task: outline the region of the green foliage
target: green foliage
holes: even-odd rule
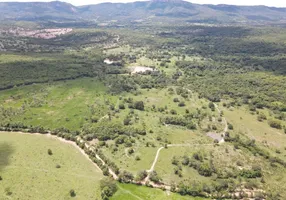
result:
[[[187,127],[189,129],[196,129],[196,125],[190,120],[183,117],[167,116],[165,117],[161,117],[160,120],[161,123],[168,124],[183,126]]]
[[[134,104],[134,109],[135,109],[139,110],[144,111],[144,102],[142,101],[136,101]]]
[[[72,189],[69,191],[69,193],[71,197],[75,197],[76,195],[75,191]]]
[[[228,124],[228,128],[229,130],[233,130],[233,125],[229,123]]]
[[[158,183],[162,180],[159,175],[158,175],[156,171],[152,171],[150,175],[150,180],[154,182],[154,183]]]
[[[73,79],[81,77],[90,77],[101,76],[104,71],[100,52],[96,55],[92,54],[92,55],[85,54],[79,55],[50,54],[48,54],[40,60],[36,60],[36,55],[31,61],[27,61],[4,63],[0,63],[1,73],[2,77],[0,83],[0,90],[3,89],[13,88],[15,86],[25,85],[29,85],[35,83],[40,83],[56,81]]]
[[[53,155],[53,153],[51,149],[48,149],[48,155]]]
[[[262,172],[260,168],[253,168],[252,170],[248,170],[244,169],[240,172],[240,176],[244,177],[245,178],[257,178],[262,177]]]
[[[259,121],[263,121],[267,119],[266,115],[264,113],[260,112],[257,117],[258,122]]]
[[[173,102],[178,103],[176,102],[180,102],[181,101],[177,98],[175,98],[174,97]]]
[[[118,188],[117,189],[116,181],[112,180],[114,179],[108,178],[104,178],[101,180],[100,181],[101,195],[102,199],[108,199],[113,196],[116,192]]]
[[[268,122],[270,126],[270,127],[278,129],[282,129],[282,125],[280,121],[273,119],[269,119]]]
[[[141,181],[145,179],[147,177],[148,173],[144,170],[145,171],[139,171],[136,176],[135,180],[137,181]]]
[[[118,181],[122,183],[129,183],[133,181],[134,179],[134,178],[133,174],[124,170],[125,171],[120,172],[119,176],[118,177]]]

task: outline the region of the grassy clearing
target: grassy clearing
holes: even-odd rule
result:
[[[196,198],[188,196],[183,196],[176,194],[167,192],[157,189],[153,189],[143,186],[139,187],[135,185],[127,184],[118,184],[119,189],[115,195],[110,199],[113,200],[188,200],[201,200],[204,198]]]
[[[23,55],[7,54],[1,54],[0,57],[0,64],[7,63],[11,63],[15,62],[13,63],[22,62],[29,62],[43,60],[53,60],[52,58],[46,57],[42,57],[38,55]]]
[[[234,125],[234,131],[237,133],[247,135],[250,139],[254,139],[261,144],[273,150],[279,149],[282,153],[282,154],[286,155],[285,146],[286,148],[285,143],[286,139],[283,130],[280,130],[272,128],[268,125],[267,120],[260,123],[257,119],[257,115],[255,114],[250,114],[249,110],[245,108],[236,109],[238,108],[234,108],[230,109],[224,109],[225,116],[228,120],[228,121]],[[268,118],[270,118],[268,114],[268,113],[267,109],[259,111],[266,114]]]
[[[133,126],[138,127],[146,126],[147,134],[146,136],[139,136],[135,138],[136,142],[132,147],[126,147],[125,145],[115,145],[113,141],[108,141],[108,147],[102,148],[104,154],[112,160],[122,169],[128,170],[134,174],[141,170],[146,170],[150,169],[155,157],[158,148],[163,146],[168,142],[172,144],[184,144],[188,143],[192,144],[197,143],[210,143],[214,142],[198,129],[199,130],[189,130],[184,127],[169,125],[162,125],[159,119],[166,114],[158,111],[154,111],[151,109],[154,104],[156,108],[168,106],[168,110],[173,109],[177,111],[177,115],[184,115],[187,108],[190,112],[195,111],[197,107],[207,106],[207,101],[200,99],[194,93],[186,102],[186,107],[180,107],[174,102],[172,98],[177,97],[183,101],[183,97],[168,93],[167,89],[151,89],[149,90],[139,90],[142,92],[137,95],[129,95],[123,96],[123,98],[130,97],[135,101],[143,100],[145,107],[145,111],[133,110],[138,117],[138,123],[132,120]],[[123,119],[128,116],[129,110],[126,103],[125,109],[116,114],[113,120],[118,121],[118,123],[122,123]],[[129,155],[128,151],[131,148],[135,151]],[[217,112],[213,112],[213,115],[217,115]],[[136,160],[136,156],[140,158],[140,160]],[[115,146],[117,150],[114,151]]]
[[[161,150],[159,159],[156,165],[155,169],[162,178],[164,182],[171,184],[173,182],[178,183],[185,179],[189,179],[194,181],[198,181],[204,183],[209,183],[213,181],[215,176],[207,177],[202,176],[194,169],[187,166],[182,166],[181,162],[179,164],[182,168],[182,177],[180,177],[174,173],[174,169],[176,166],[172,164],[173,157],[179,158],[185,156],[191,158],[193,154],[198,152],[202,153],[205,157],[205,162],[209,162],[211,158],[216,171],[220,172],[225,173],[234,169],[237,168],[237,164],[238,160],[245,169],[251,168],[252,165],[263,161],[258,158],[253,158],[251,154],[248,153],[241,150],[234,150],[232,146],[226,144],[221,146],[207,145],[196,145],[189,147],[170,147],[166,149]]]
[[[244,107],[234,108],[228,109],[224,108],[223,111],[227,120],[234,126],[234,130],[230,134],[237,134],[241,136],[246,136],[251,139],[255,140],[257,144],[267,150],[273,156],[278,157],[281,159],[285,160],[286,153],[285,146],[285,135],[282,130],[272,128],[268,125],[267,120],[261,122],[257,120],[257,114],[251,114],[248,109]],[[286,193],[285,190],[286,180],[285,175],[286,171],[284,167],[276,165],[272,165],[264,160],[260,159],[262,160],[257,160],[257,163],[260,163],[263,168],[264,174],[264,179],[266,182],[265,189],[271,191],[272,194],[278,194],[282,196],[280,197],[285,197]],[[266,109],[262,110],[259,110],[259,112],[263,112],[269,119],[271,111]],[[251,156],[252,160],[257,158]],[[246,155],[250,152],[244,152]]]
[[[88,105],[92,105],[96,101],[104,102],[105,97],[102,95],[106,90],[103,84],[90,78],[84,78],[71,81],[59,82],[52,84],[42,84],[22,87],[0,92],[0,99],[1,105],[5,108],[11,107],[15,109],[20,109],[25,107],[25,111],[18,115],[10,117],[14,121],[21,121],[26,124],[37,126],[41,126],[52,129],[61,127],[65,127],[74,130],[79,129],[85,122],[85,117],[89,117],[89,109]]]
[[[0,173],[3,179],[0,185],[0,199],[12,199],[35,200],[40,199],[44,200],[49,199],[72,199],[69,195],[69,190],[74,189],[76,193],[76,197],[73,199],[95,199],[100,197],[99,185],[99,181],[103,176],[99,170],[76,149],[76,148],[69,144],[65,144],[55,139],[39,135],[24,135],[17,133],[0,133],[0,145],[1,149],[0,154],[1,163],[0,168]],[[47,150],[52,149],[53,155],[48,155]],[[7,197],[7,191],[12,191],[11,195]],[[56,165],[60,165],[62,168],[56,168]]]

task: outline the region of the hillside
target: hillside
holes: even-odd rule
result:
[[[0,2],[0,9],[1,13],[0,15],[0,19],[21,20],[33,21],[37,20],[41,20],[45,19],[54,20],[58,19],[63,20],[70,20],[78,18],[76,15],[76,17],[73,15],[78,14],[78,10],[77,7],[67,3],[58,1],[54,1],[50,2]]]
[[[280,8],[261,6],[244,6],[222,5],[201,5],[179,0],[155,0],[151,1],[126,3],[106,3],[82,6],[77,7],[70,4],[58,1],[38,3],[40,2],[21,3],[13,2],[10,3],[0,2],[0,19],[36,21],[48,20],[59,21],[82,21],[83,19],[88,21],[107,22],[113,20],[124,22],[138,22],[143,23],[158,22],[162,23],[167,22],[175,22],[208,23],[275,23],[277,22],[282,23],[286,22],[286,8]]]

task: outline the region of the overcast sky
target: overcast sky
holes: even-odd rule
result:
[[[281,7],[286,7],[286,0],[187,0],[194,3],[207,4],[223,4],[242,5],[263,5]],[[71,3],[74,5],[78,5],[95,4],[105,2],[132,2],[136,0],[61,0],[63,1]],[[50,1],[48,0],[0,0],[0,2],[16,2],[14,1],[23,2],[34,1],[41,2]]]

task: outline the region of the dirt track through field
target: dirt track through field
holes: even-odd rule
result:
[[[146,171],[149,173],[145,180],[145,182],[149,181],[150,175],[150,173],[154,171],[155,166],[159,158],[160,152],[161,150],[165,148],[166,147],[160,147],[157,151],[155,158],[150,169]],[[200,146],[211,146],[215,144],[170,144],[166,146],[169,147],[185,147]]]

